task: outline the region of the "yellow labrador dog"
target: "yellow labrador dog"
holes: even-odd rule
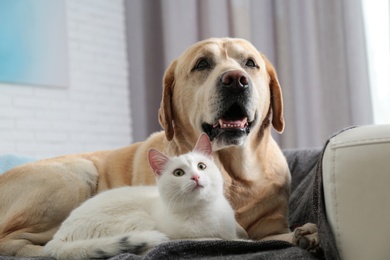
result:
[[[281,133],[284,128],[284,122],[281,90],[273,66],[248,42],[241,39],[222,38],[206,40],[195,44],[187,49],[166,71],[163,81],[163,96],[159,113],[159,119],[164,131],[152,135],[145,141],[115,150],[64,156],[26,164],[12,169],[0,176],[0,255],[33,256],[42,255],[42,245],[49,241],[60,225],[73,209],[87,199],[104,190],[126,185],[155,184],[155,178],[147,162],[147,151],[152,147],[171,155],[179,155],[190,151],[203,131],[207,133],[212,142],[215,160],[220,167],[225,181],[225,193],[235,210],[238,223],[244,228],[251,239],[281,239],[296,243],[302,238],[310,244],[316,244],[316,226],[312,224],[305,225],[299,231],[289,232],[287,219],[290,182],[290,173],[284,156],[271,136],[271,126]]]

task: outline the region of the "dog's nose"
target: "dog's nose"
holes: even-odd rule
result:
[[[223,74],[221,78],[221,81],[223,85],[228,87],[243,88],[247,88],[249,84],[248,78],[247,77],[245,73],[239,70],[231,70],[233,71],[228,71]]]

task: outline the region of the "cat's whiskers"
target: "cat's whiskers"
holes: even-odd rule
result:
[[[194,187],[194,183],[191,181],[187,183],[184,188],[187,194],[193,191],[194,189],[199,188],[196,184]]]
[[[180,196],[182,192],[180,189],[181,188],[176,188],[170,192],[174,193],[173,194],[171,197],[171,198],[168,202],[168,203],[167,207],[168,211],[172,211],[175,207],[176,208],[177,201],[179,200],[181,196]]]
[[[192,206],[192,203],[188,203],[192,200],[191,196],[193,196],[194,185],[192,182],[188,182],[190,183],[186,183],[182,188],[184,189],[178,188],[177,188],[171,191],[172,193],[171,199],[169,201],[167,207],[170,212],[174,211],[178,208],[182,210],[184,209],[185,210],[187,206]]]
[[[184,185],[184,190],[183,195],[185,196],[181,196],[182,198],[183,203],[187,201],[188,201],[188,195],[189,197],[194,189],[194,187],[192,181],[189,182]]]

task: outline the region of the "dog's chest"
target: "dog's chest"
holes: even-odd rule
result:
[[[256,187],[259,185],[253,185],[255,184],[248,185],[247,181],[243,182],[234,180],[230,177],[229,180],[225,180],[225,195],[232,205],[233,209],[236,211],[242,208],[256,200]]]

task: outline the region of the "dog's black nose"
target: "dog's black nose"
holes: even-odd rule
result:
[[[228,87],[232,87],[240,89],[240,88],[244,89],[248,87],[249,83],[248,79],[245,73],[239,70],[231,70],[233,71],[228,71],[223,74],[222,73],[221,81],[224,86]]]

